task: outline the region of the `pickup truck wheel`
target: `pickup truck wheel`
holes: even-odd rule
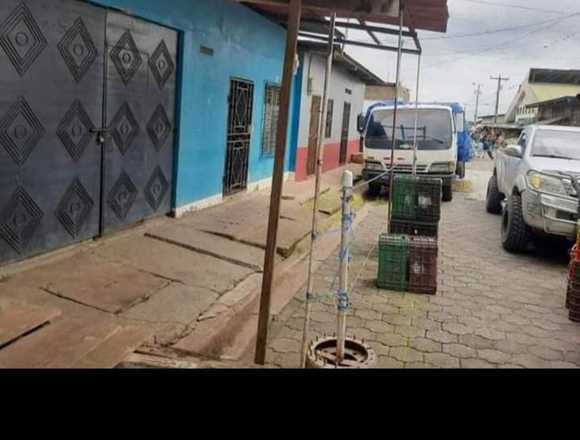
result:
[[[504,197],[499,191],[497,182],[497,178],[494,174],[489,180],[487,188],[486,205],[486,209],[488,213],[495,214],[501,214],[502,210],[501,203]]]
[[[450,184],[448,185],[444,185],[442,189],[442,200],[445,202],[451,202],[453,199],[453,194],[452,185]]]
[[[375,197],[379,196],[381,192],[382,186],[380,182],[370,182],[369,185],[368,192],[369,196],[374,197]]]
[[[503,248],[509,252],[516,253],[526,251],[532,238],[532,233],[530,229],[526,224],[523,217],[521,198],[519,194],[513,194],[508,198],[508,202],[506,208],[503,213],[501,237]]]

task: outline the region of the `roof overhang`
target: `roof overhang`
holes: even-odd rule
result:
[[[303,7],[302,18],[307,19],[320,19],[336,11],[337,18],[353,18],[368,22],[393,25],[399,25],[399,7],[403,5],[404,17],[403,25],[411,29],[438,32],[446,32],[449,15],[447,4],[447,0],[302,0]],[[233,0],[247,5],[251,5],[259,11],[267,15],[282,16],[288,16],[289,0]]]
[[[341,66],[355,76],[361,79],[362,82],[370,86],[386,86],[390,85],[357,61],[340,50],[334,50],[334,63]],[[326,56],[328,49],[328,45],[324,43],[312,41],[301,40],[298,44],[300,50],[319,53]],[[341,46],[337,45],[337,49]]]

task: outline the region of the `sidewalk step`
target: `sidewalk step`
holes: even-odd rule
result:
[[[108,318],[87,319],[87,316],[80,315],[72,318],[62,319],[35,332],[0,350],[0,368],[69,368],[88,353],[94,349],[103,341],[119,331],[120,326]]]
[[[52,308],[41,308],[23,304],[18,304],[0,303],[0,348],[8,345],[20,337],[44,325],[60,315],[62,311]]]
[[[112,334],[91,351],[72,365],[73,368],[113,368],[121,362],[152,335],[153,330],[142,326],[127,326]]]

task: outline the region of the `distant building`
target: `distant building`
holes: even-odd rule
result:
[[[490,115],[480,116],[479,116],[477,121],[478,125],[485,124],[485,125],[489,124],[493,124],[495,121],[495,114]],[[498,124],[504,124],[506,121],[506,115],[504,114],[498,114],[497,123]]]
[[[558,125],[575,126],[580,126],[580,94],[575,96],[568,96],[533,104],[529,107],[534,109],[537,113],[537,122],[546,125],[550,125],[554,124]]]
[[[536,122],[538,118],[538,107],[533,105],[542,102],[546,102],[569,96],[575,96],[580,93],[580,70],[531,69],[527,78],[521,85],[506,114],[506,122],[524,125]]]
[[[376,75],[345,53],[336,50],[329,91],[327,113],[327,123],[323,131],[323,171],[334,169],[350,161],[353,155],[359,152],[360,142],[357,126],[357,117],[363,110],[366,87],[384,87],[386,83]],[[291,154],[290,158],[291,166],[295,171],[295,179],[301,182],[314,174],[316,165],[316,147],[318,139],[324,82],[324,76],[327,54],[327,44],[310,41],[299,41],[299,49],[301,64],[295,78],[294,97],[294,121],[297,131],[293,133],[290,146]]]

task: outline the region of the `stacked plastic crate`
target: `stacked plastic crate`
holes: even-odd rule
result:
[[[379,288],[425,294],[436,294],[437,289],[438,225],[440,219],[442,184],[441,179],[409,176],[396,176],[393,191],[392,216],[390,227],[390,234],[382,234],[379,239],[379,266],[377,284]]]
[[[442,180],[436,178],[409,176],[395,176],[392,197],[393,195],[390,232],[394,234],[404,234],[412,236],[427,236],[437,238],[441,213],[442,187]]]

